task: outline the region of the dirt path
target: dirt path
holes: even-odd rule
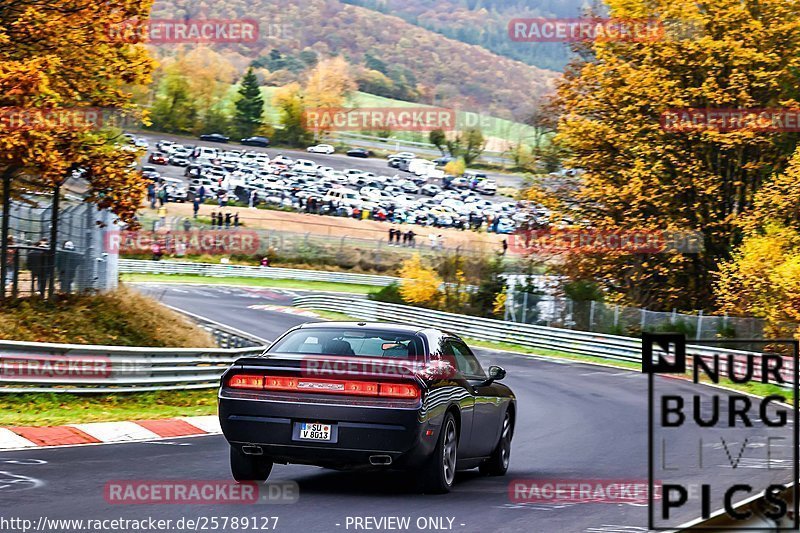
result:
[[[325,216],[302,213],[233,207],[225,207],[222,212],[239,213],[240,221],[249,229],[265,229],[334,237],[351,237],[361,239],[388,240],[389,223],[369,220],[358,220],[350,218]],[[472,250],[496,251],[500,249],[502,240],[508,236],[450,229],[427,227],[414,225],[397,224],[393,226],[407,232],[411,228],[417,235],[417,246],[429,246],[429,234],[441,235],[444,247],[449,248],[461,247]],[[168,217],[178,217],[192,216],[192,205],[188,203],[183,204],[171,203],[167,205]],[[209,217],[214,212],[221,211],[216,206],[202,205],[198,216]],[[147,213],[155,213],[147,208]]]

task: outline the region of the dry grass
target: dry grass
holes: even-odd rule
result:
[[[101,295],[74,295],[61,297],[58,301],[51,303],[34,298],[10,302],[0,308],[0,339],[19,341],[128,346],[206,348],[215,346],[211,336],[181,315],[130,289],[122,288],[114,292]]]

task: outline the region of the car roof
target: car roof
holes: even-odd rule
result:
[[[353,328],[376,329],[386,330],[399,333],[415,334],[430,328],[424,328],[400,324],[379,322],[339,322],[331,321],[329,322],[315,322],[302,324],[299,328],[306,329],[332,329]]]
[[[421,327],[396,323],[382,322],[369,322],[365,321],[361,322],[328,321],[326,322],[310,322],[299,325],[294,329],[342,329],[353,328],[376,329],[396,333],[404,334],[421,335],[425,337],[429,340],[438,337],[453,338],[464,341],[459,335],[451,331],[430,327]]]

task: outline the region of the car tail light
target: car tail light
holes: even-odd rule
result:
[[[276,391],[290,391],[297,390],[298,382],[297,378],[280,376],[264,376],[264,389]]]
[[[228,386],[232,388],[241,389],[251,389],[260,390],[264,388],[264,376],[248,375],[233,375],[228,381]]]
[[[389,383],[382,383],[380,386],[380,396],[383,397],[410,399],[414,399],[419,397],[420,390],[415,384]]]
[[[228,379],[228,386],[237,389],[317,393],[390,398],[401,399],[419,399],[421,391],[415,383],[378,382],[354,380],[315,379],[289,376],[259,375],[251,375],[237,374]]]

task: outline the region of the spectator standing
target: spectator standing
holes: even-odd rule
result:
[[[503,239],[502,244],[502,255],[506,255],[508,248],[508,243],[506,239]]]
[[[163,207],[167,202],[167,192],[166,185],[161,185],[158,190],[157,195],[158,197],[159,205]]]
[[[211,222],[212,228],[216,228],[217,224],[217,214],[216,212],[212,212],[211,217]]]
[[[193,215],[195,219],[198,218],[198,215],[200,207],[201,201],[197,195],[193,200]]]
[[[16,273],[15,271],[16,257],[18,252],[14,245],[14,237],[9,235],[6,242],[6,278],[4,282],[6,286],[12,284]]]
[[[239,215],[238,212],[234,215],[233,219],[233,223],[234,227],[238,228],[240,225]]]
[[[80,255],[75,250],[74,242],[66,241],[63,245],[63,250],[58,253],[56,259],[56,267],[58,272],[60,283],[61,293],[68,294],[72,292],[72,286],[78,269],[80,264]]]
[[[44,296],[48,285],[49,278],[48,274],[49,266],[47,247],[47,241],[44,239],[38,241],[35,248],[28,253],[28,269],[31,271],[34,289],[40,296]]]
[[[156,200],[157,202],[155,184],[151,182],[147,187],[147,196],[151,210],[156,208]]]
[[[388,239],[389,246],[394,246],[395,232],[394,226],[389,229],[388,236],[389,234],[389,241]]]
[[[159,223],[162,228],[166,226],[167,210],[166,206],[162,205],[158,209],[157,214],[159,219]]]
[[[408,243],[411,248],[416,248],[415,238],[416,236],[415,232],[413,230],[409,230],[407,233],[408,239]]]
[[[226,229],[230,228],[231,224],[231,221],[232,217],[231,213],[226,213],[225,216],[224,221],[225,227]]]

